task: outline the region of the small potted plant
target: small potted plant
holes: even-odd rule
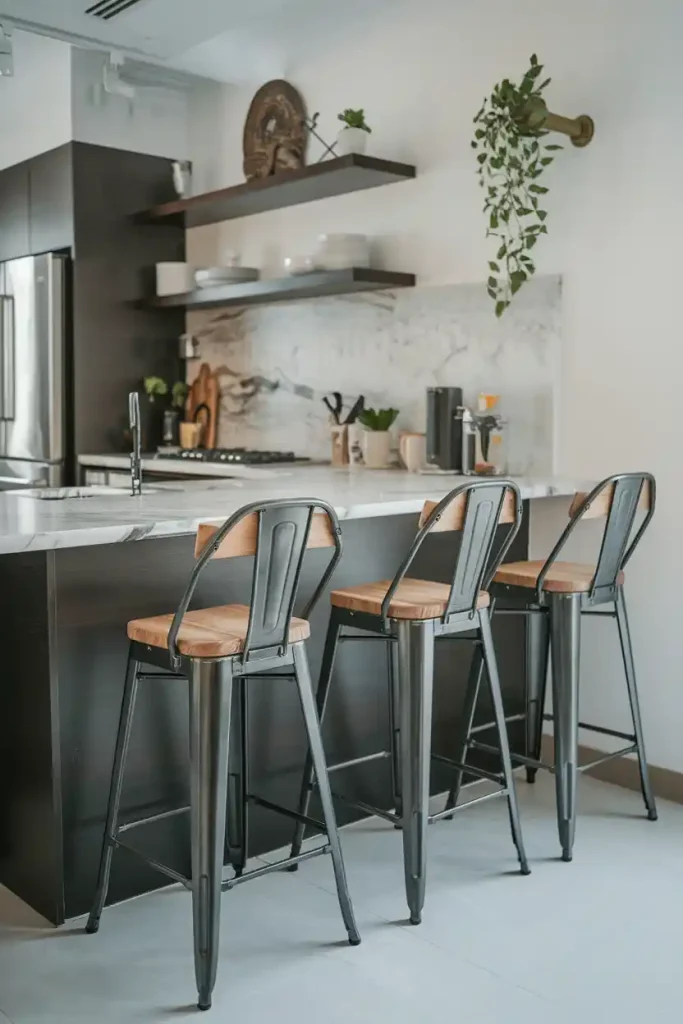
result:
[[[164,410],[167,404],[168,386],[164,379],[156,376],[147,376],[143,380],[146,401],[141,404],[141,442],[144,451],[149,452],[155,451],[161,444],[163,436],[163,420]]]
[[[338,120],[344,123],[345,127],[340,130],[337,137],[336,152],[341,156],[353,153],[366,153],[367,136],[371,133],[371,129],[366,122],[363,108],[355,110],[348,108],[338,115]]]
[[[392,408],[376,410],[369,408],[359,413],[359,420],[364,429],[362,444],[363,461],[367,468],[381,469],[390,466],[390,429],[398,415],[398,410]]]

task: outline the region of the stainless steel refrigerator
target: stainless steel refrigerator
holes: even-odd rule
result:
[[[66,442],[65,437],[65,283],[66,257],[49,254],[0,263],[0,490],[15,488],[62,485],[65,473]]]

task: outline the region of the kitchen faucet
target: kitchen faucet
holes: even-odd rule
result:
[[[142,493],[141,467],[141,441],[139,396],[137,392],[130,392],[129,397],[129,421],[132,444],[130,459],[131,481],[131,496],[137,496]]]

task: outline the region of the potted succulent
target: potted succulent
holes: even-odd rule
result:
[[[336,153],[341,156],[356,153],[366,153],[367,136],[371,133],[371,129],[366,123],[363,109],[355,110],[348,108],[338,115],[338,120],[344,123],[344,127],[339,132],[337,136]]]
[[[506,79],[496,85],[474,118],[476,128],[471,145],[476,153],[480,186],[485,190],[484,211],[487,223],[487,237],[496,238],[495,258],[488,263],[487,292],[495,304],[495,316],[501,316],[518,290],[536,272],[532,251],[542,235],[547,234],[547,212],[543,207],[548,188],[540,183],[543,173],[553,162],[554,152],[564,148],[556,144],[546,144],[544,140],[550,131],[558,131],[569,136],[574,146],[586,146],[593,137],[593,120],[587,115],[572,119],[553,114],[547,108],[543,94],[551,79],[541,80],[543,68],[535,54],[530,57],[530,65],[518,85]]]
[[[364,464],[367,468],[376,469],[387,468],[390,463],[390,429],[398,415],[398,410],[392,408],[376,410],[368,408],[359,413],[358,418],[364,429],[362,441],[362,451]]]
[[[141,403],[141,442],[143,450],[147,452],[155,451],[160,445],[163,437],[163,418],[168,396],[168,385],[164,379],[156,376],[148,376],[143,379],[145,401]]]

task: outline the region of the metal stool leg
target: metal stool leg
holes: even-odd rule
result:
[[[558,829],[563,861],[572,860],[576,820],[576,799],[578,755],[578,721],[581,621],[581,594],[553,594],[550,598],[553,709],[555,748],[555,769]]]
[[[524,847],[514,778],[510,753],[508,736],[494,644],[492,634],[488,609],[483,608],[479,613],[483,650],[497,730],[501,758],[507,793],[508,806],[513,840],[517,850],[521,873],[527,876],[530,872]]]
[[[130,739],[138,682],[139,661],[132,659],[132,646],[129,650],[121,711],[116,742],[107,814],[102,847],[96,893],[85,930],[90,934],[98,932],[102,912],[106,899],[108,890],[115,835],[117,828],[126,757]]]
[[[316,696],[316,705],[318,718],[321,724],[323,722],[341,626],[333,608],[332,607],[324,648],[320,674]],[[314,782],[314,772],[311,751],[309,746],[304,767],[298,807],[298,814],[308,815]],[[306,826],[302,823],[296,823],[291,849],[291,856],[296,856],[300,854]],[[298,865],[291,865],[287,870],[294,871],[298,869]]]
[[[470,734],[472,729],[481,682],[484,663],[483,651],[481,641],[476,641],[473,648],[461,717],[458,726],[455,748],[455,760],[465,764],[469,747]],[[463,771],[459,769],[454,769],[453,782],[444,809],[453,808],[457,805],[463,777]],[[451,820],[452,816],[446,819]]]
[[[398,679],[398,645],[394,637],[387,643],[389,694],[390,736],[391,770],[391,781],[394,812],[398,817],[402,816],[401,770],[400,763],[400,701]]]
[[[194,662],[190,684],[190,761],[191,785],[192,889],[195,969],[199,1010],[210,1009],[217,972],[223,861],[224,857],[232,680],[232,663],[228,660],[220,662]]]
[[[226,850],[227,858],[234,868],[237,877],[241,876],[246,866],[248,854],[248,795],[249,779],[248,756],[248,710],[247,679],[238,677],[233,683],[229,774],[227,812]]]
[[[347,883],[344,865],[320,729],[320,724],[315,705],[306,651],[303,643],[295,643],[293,647],[294,665],[304,719],[308,736],[310,751],[318,787],[332,860],[341,912],[351,945],[358,945],[361,941],[355,920]]]
[[[550,648],[550,624],[547,612],[529,614],[527,618],[526,683],[526,756],[540,761],[543,730],[543,721]],[[538,768],[526,766],[526,779],[528,783],[534,783]]]
[[[624,592],[622,586],[617,589],[616,606],[616,612],[620,641],[637,748],[642,792],[648,815],[649,820],[656,821],[658,816],[655,801],[650,783],[638,697],[631,639]]]
[[[432,621],[419,622],[398,621],[398,667],[399,671],[401,778],[403,797],[403,845],[406,894],[411,924],[419,924],[425,899],[426,869],[426,843],[429,809],[433,677],[434,625]]]

